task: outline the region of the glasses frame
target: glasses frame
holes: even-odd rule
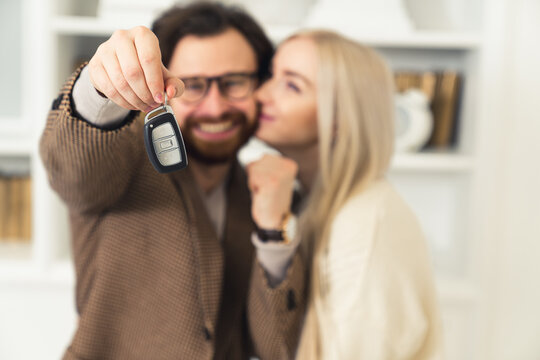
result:
[[[253,92],[257,87],[258,83],[257,72],[234,72],[232,73],[228,73],[218,76],[209,77],[199,76],[180,78],[184,83],[190,80],[201,79],[205,81],[206,87],[203,93],[199,99],[195,100],[188,100],[180,96],[180,99],[184,102],[188,104],[197,104],[203,100],[207,95],[211,87],[213,82],[216,82],[219,91],[222,97],[230,101],[243,100],[253,93]],[[227,95],[223,89],[222,81],[226,78],[233,76],[245,76],[252,80],[256,80],[251,82],[249,91],[244,96],[240,97],[231,97]]]

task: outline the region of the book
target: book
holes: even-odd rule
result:
[[[22,202],[21,225],[21,233],[20,239],[25,242],[30,241],[32,236],[32,182],[30,176],[26,176],[21,179],[22,183]]]
[[[12,176],[7,179],[7,200],[6,223],[5,232],[4,236],[5,240],[10,241],[14,241],[18,236],[18,224],[17,224],[19,213],[19,206],[17,198],[18,184]]]
[[[8,191],[8,183],[7,185],[8,178],[0,174],[0,241],[3,241],[6,237],[7,222],[8,214],[7,216],[9,202]]]
[[[31,238],[31,214],[32,210],[31,197],[31,178],[28,176],[0,176],[0,241],[7,242],[28,242]]]
[[[451,71],[445,71],[437,75],[437,84],[435,94],[432,105],[432,110],[434,118],[434,126],[432,135],[428,143],[429,146],[437,148],[445,148],[452,145],[452,139],[455,138],[453,132],[456,128],[457,106],[458,102],[460,78],[457,72]]]
[[[436,78],[436,73],[428,71],[430,72],[425,72],[419,76],[421,77],[420,84],[420,90],[427,96],[428,100],[431,104],[435,95],[436,83],[437,78]]]

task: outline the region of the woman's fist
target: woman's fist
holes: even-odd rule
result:
[[[248,179],[248,185],[252,195],[252,215],[255,222],[259,228],[266,229],[276,229],[280,227],[284,215],[289,212],[291,205],[295,180],[298,170],[298,165],[292,160],[276,155],[265,155],[260,160],[250,163],[246,168]]]

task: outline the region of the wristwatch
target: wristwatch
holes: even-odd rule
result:
[[[262,229],[257,227],[257,235],[262,242],[276,242],[284,244],[290,244],[294,239],[296,232],[297,221],[296,216],[289,212],[283,217],[283,219],[279,229]]]

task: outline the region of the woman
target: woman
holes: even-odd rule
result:
[[[257,97],[262,106],[257,137],[279,150],[285,157],[267,155],[247,168],[253,200],[252,214],[263,235],[280,228],[291,204],[293,181],[297,177],[308,197],[300,217],[299,228],[292,246],[299,242],[313,247],[313,252],[308,309],[297,355],[297,359],[442,359],[440,320],[426,245],[416,218],[385,177],[393,151],[393,83],[391,75],[383,60],[372,50],[331,32],[313,31],[298,34],[285,41],[279,48],[274,58],[272,78],[258,90]]]

